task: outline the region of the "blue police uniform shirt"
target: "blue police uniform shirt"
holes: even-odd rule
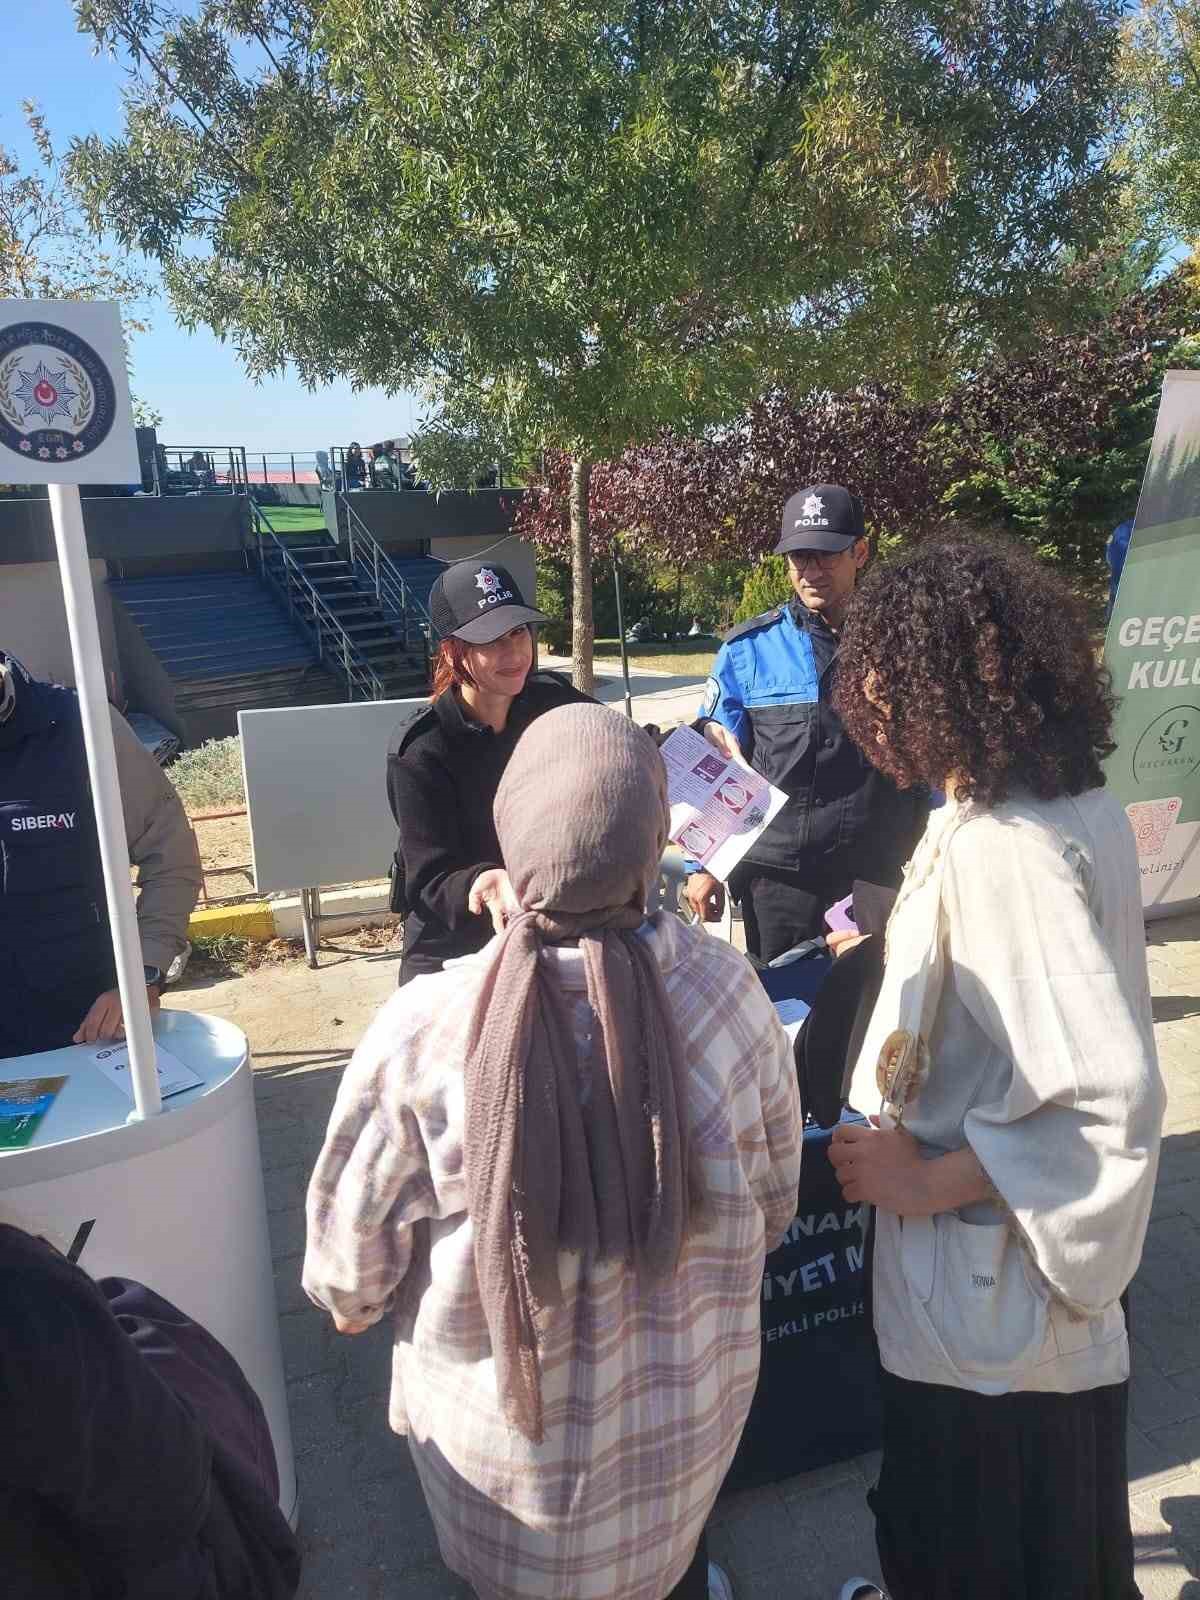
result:
[[[823,619],[795,599],[731,630],[716,657],[699,715],[719,721],[734,734],[751,766],[789,797],[786,804],[748,853],[746,863],[812,875],[814,881],[856,877],[887,885],[895,883],[925,822],[929,803],[923,791],[900,791],[871,765],[845,733],[829,696],[838,638]]]

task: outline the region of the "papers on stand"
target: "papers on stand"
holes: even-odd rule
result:
[[[203,1079],[194,1071],[161,1045],[156,1044],[156,1066],[162,1099],[203,1084]],[[129,1064],[128,1046],[124,1043],[114,1043],[90,1053],[90,1058],[105,1076],[133,1101],[134,1096]]]
[[[708,741],[687,726],[675,730],[659,748],[668,773],[668,795],[671,811],[671,838],[691,858],[716,877],[724,881],[784,804],[786,796],[744,765],[726,760]]]

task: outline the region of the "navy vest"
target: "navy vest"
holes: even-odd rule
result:
[[[94,995],[114,985],[115,973],[98,843],[78,702],[73,690],[37,682],[21,682],[12,723],[4,727],[0,740],[0,957],[31,990],[41,994],[95,984]]]

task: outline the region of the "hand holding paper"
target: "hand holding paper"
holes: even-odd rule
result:
[[[712,742],[685,726],[674,731],[659,749],[667,769],[672,839],[710,875],[724,881],[781,808],[787,797],[750,768],[717,753]]]

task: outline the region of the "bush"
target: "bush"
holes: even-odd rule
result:
[[[546,623],[539,625],[538,634],[540,643],[549,653],[560,656],[571,654],[571,621],[560,618],[553,617]]]
[[[240,739],[234,735],[224,739],[207,741],[197,748],[184,751],[169,768],[168,772],[186,808],[193,811],[222,807],[241,807],[245,805]]]
[[[744,581],[740,600],[734,615],[735,623],[745,621],[777,606],[790,597],[791,589],[785,556],[766,555],[760,558],[751,568]]]

